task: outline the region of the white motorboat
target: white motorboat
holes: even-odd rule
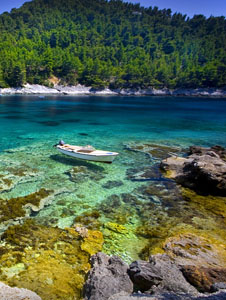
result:
[[[108,163],[112,163],[115,158],[119,153],[100,150],[97,150],[91,146],[84,146],[86,147],[80,146],[75,146],[67,144],[59,144],[54,146],[62,153],[66,155],[74,157],[85,160],[100,162]]]

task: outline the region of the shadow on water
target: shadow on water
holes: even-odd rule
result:
[[[89,170],[96,171],[104,171],[106,170],[102,167],[95,164],[95,162],[91,163],[86,161],[81,160],[77,160],[76,158],[65,157],[60,155],[51,155],[50,158],[51,159],[59,163],[65,164],[66,165],[75,167],[78,166],[84,166],[88,168]]]
[[[85,133],[79,133],[79,135],[84,136],[89,136],[89,134]]]
[[[60,123],[55,121],[39,121],[35,123],[38,123],[45,126],[54,126],[52,127],[60,125]]]
[[[64,123],[79,123],[83,121],[80,119],[62,119],[61,122]]]
[[[5,119],[14,120],[28,119],[26,117],[19,115],[20,116],[16,115],[10,115],[2,117]]]
[[[97,126],[108,126],[108,124],[107,123],[95,122],[89,122],[88,125]]]

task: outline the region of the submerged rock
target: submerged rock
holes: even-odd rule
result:
[[[106,189],[110,189],[124,185],[123,184],[123,182],[121,181],[107,181],[106,183],[101,186]]]
[[[131,294],[133,290],[133,286],[127,273],[128,265],[123,262],[119,257],[114,256],[110,257],[102,253],[98,253],[92,257],[91,263],[92,265],[92,270],[88,273],[88,278],[84,286],[84,296],[85,300],[107,300],[111,296],[122,291],[124,291]]]
[[[166,180],[162,175],[162,174],[159,168],[159,165],[153,165],[155,166],[147,167],[142,167],[134,169],[128,169],[127,172],[127,178],[133,181],[162,181]]]
[[[93,170],[89,170],[89,168],[85,166],[81,165],[82,166],[76,166],[67,172],[66,173],[70,178],[71,181],[76,183],[83,182],[89,179],[93,180],[98,181],[104,178],[104,175],[100,172],[94,172]]]
[[[174,156],[172,156],[162,161],[161,165],[162,169],[166,171],[166,175],[167,177],[175,179],[177,183],[194,190],[200,194],[209,195],[207,194],[222,196],[226,196],[226,170],[225,151],[223,148],[216,146],[209,149],[193,147],[189,149],[192,154],[185,158]]]
[[[37,170],[33,168],[29,168],[28,166],[21,164],[23,165],[18,165],[17,163],[11,162],[7,162],[8,166],[4,165],[5,162],[3,162],[4,167],[0,174],[0,193],[11,191],[14,188],[19,184],[25,183],[31,181],[31,178],[34,179],[43,174]]]
[[[164,145],[160,145],[151,143],[128,143],[130,144],[126,144],[125,147],[126,149],[131,151],[140,152],[144,153],[154,158],[158,159],[162,159],[167,158],[170,154],[171,153],[176,153],[181,152],[181,148]]]

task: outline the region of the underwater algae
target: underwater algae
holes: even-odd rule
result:
[[[0,263],[1,267],[0,276],[0,280],[9,285],[26,288],[36,292],[43,300],[68,299],[80,299],[83,285],[85,280],[85,276],[90,268],[89,260],[91,255],[102,250],[103,238],[102,233],[97,231],[87,230],[87,235],[83,236],[74,228],[61,229],[52,227],[48,227],[38,224],[32,219],[28,219],[21,225],[15,225],[8,228],[3,235],[0,247]]]
[[[53,191],[42,188],[38,191],[29,195],[22,197],[12,198],[6,201],[7,200],[0,199],[0,221],[1,223],[9,220],[24,217],[26,216],[26,208],[30,208],[34,210],[39,210],[39,208],[42,204],[42,200],[43,202],[47,197],[53,193]]]

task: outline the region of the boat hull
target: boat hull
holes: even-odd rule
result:
[[[95,161],[97,162],[112,163],[115,158],[118,154],[119,153],[117,153],[110,155],[97,155],[99,156],[87,154],[70,151],[62,149],[57,147],[58,150],[62,153],[69,156],[84,160]]]

